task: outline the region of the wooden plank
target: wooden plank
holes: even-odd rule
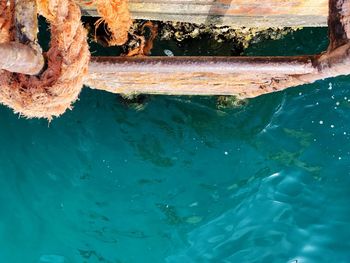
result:
[[[234,95],[240,98],[250,98],[296,86],[311,83],[317,80],[349,74],[350,60],[350,41],[341,46],[330,49],[321,55],[288,57],[93,57],[90,64],[89,73],[84,82],[89,87],[114,93],[125,94],[152,94],[175,95]]]
[[[313,66],[312,57],[304,57],[182,57],[93,57],[89,67],[89,74],[84,82],[88,87],[108,91],[113,93],[130,94],[196,95],[234,95],[241,98],[249,98],[289,87],[306,83],[302,76],[306,76],[317,73],[317,69]]]
[[[133,18],[138,19],[200,23],[214,23],[220,25],[229,25],[235,27],[256,27],[315,26],[327,26],[328,6],[328,0],[130,0],[129,7],[132,14]],[[90,4],[92,0],[76,0],[81,7],[85,15],[93,16],[97,16],[96,8]]]

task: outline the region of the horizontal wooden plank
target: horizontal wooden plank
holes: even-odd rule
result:
[[[312,64],[312,57],[306,56],[304,57],[141,57],[93,57],[89,69],[89,74],[85,81],[86,85],[92,88],[108,91],[113,93],[130,94],[155,94],[178,95],[233,95],[243,98],[248,98],[309,82],[302,77],[317,73],[317,69]]]
[[[174,21],[198,23],[212,23],[237,27],[262,27],[309,26],[327,26],[328,6],[328,0],[172,0],[130,0],[129,7],[134,19],[145,19],[165,21]],[[85,15],[93,16],[97,15],[96,8],[92,5],[90,0],[76,0],[81,7]]]

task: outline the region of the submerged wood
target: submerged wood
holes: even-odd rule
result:
[[[288,27],[327,26],[328,4],[328,0],[290,0],[286,1],[276,0],[178,0],[174,1],[170,0],[129,0],[129,8],[134,19],[156,20],[163,21],[174,21],[222,25],[228,25],[236,27]],[[76,0],[83,10],[83,14],[90,16],[97,16],[96,8],[90,0]]]

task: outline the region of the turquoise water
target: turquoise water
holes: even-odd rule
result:
[[[218,109],[215,98],[203,97],[150,97],[142,111],[136,111],[126,105],[116,95],[85,89],[74,109],[50,124],[44,121],[19,119],[8,109],[0,107],[0,141],[1,147],[0,168],[0,263],[72,263],[89,262],[121,263],[150,262],[154,263],[211,262],[300,262],[349,262],[350,258],[350,172],[350,77],[339,77],[250,100],[243,106],[230,109]],[[284,54],[321,51],[327,44],[325,30],[309,30],[290,35],[286,40],[272,43],[268,41],[246,51],[247,55],[275,53]],[[296,41],[287,45],[288,38]]]

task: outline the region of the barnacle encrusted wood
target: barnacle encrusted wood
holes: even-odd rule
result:
[[[289,27],[322,26],[327,26],[328,4],[328,0],[224,0],[146,0],[130,0],[129,7],[133,19],[138,19],[168,21],[175,21],[193,23],[204,24],[228,25],[236,27]],[[82,7],[83,15],[94,16],[99,16],[96,3],[91,0],[75,0]]]
[[[42,74],[35,76],[20,74],[2,70],[0,74],[0,102],[8,106],[21,115],[30,118],[34,117],[51,119],[52,117],[60,115],[65,112],[78,97],[82,87],[84,78],[87,72],[90,57],[89,48],[87,42],[87,34],[80,21],[81,14],[79,8],[73,0],[39,0],[39,10],[49,21],[51,25],[51,32],[52,36],[49,50],[46,55],[47,61],[47,68]],[[0,21],[0,43],[7,43],[14,40],[13,20],[14,0],[10,1],[8,6],[8,0],[1,0],[0,5],[1,20]]]

